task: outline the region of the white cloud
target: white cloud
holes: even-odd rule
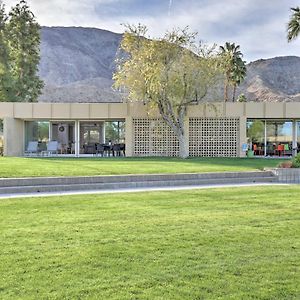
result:
[[[83,26],[96,27],[99,20],[96,10],[96,6],[105,4],[118,5],[118,4],[127,2],[130,0],[28,0],[27,2],[31,9],[35,15],[38,21],[41,25],[50,26]],[[8,10],[15,5],[20,1],[12,0],[4,0],[8,12]]]
[[[161,8],[158,13],[151,15],[149,10],[142,11],[140,1],[132,0],[28,0],[28,3],[41,25],[54,26],[77,26],[101,28],[117,32],[123,32],[122,23],[142,23],[148,26],[150,35],[160,36],[169,28],[190,26],[192,31],[198,31],[201,39],[210,43],[222,44],[227,41],[235,42],[240,45],[246,59],[251,60],[281,55],[300,55],[300,42],[296,41],[289,44],[286,41],[286,27],[290,14],[289,8],[300,5],[299,0],[284,1],[280,0],[228,0],[224,1],[214,0],[183,0],[179,1],[161,0]],[[7,9],[19,2],[15,0],[4,0]],[[112,8],[112,12],[102,10],[102,4],[106,8]],[[159,5],[158,1],[153,1],[154,5]],[[146,4],[151,6],[151,1]],[[172,10],[169,9],[170,3]]]

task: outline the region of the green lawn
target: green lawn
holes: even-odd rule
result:
[[[60,197],[12,199],[0,200],[0,235],[1,241],[0,262],[0,299],[227,299],[300,299],[300,186],[295,186],[260,187],[196,190],[187,191],[68,196]]]
[[[2,157],[0,160],[0,177],[20,177],[43,176],[71,176],[125,174],[144,174],[167,173],[185,173],[208,172],[243,171],[248,171],[262,169],[265,167],[275,167],[281,160],[276,159],[218,158],[192,158],[184,160],[176,158],[16,158]]]

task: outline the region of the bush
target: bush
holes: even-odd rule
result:
[[[238,97],[237,102],[247,102],[247,99],[245,95],[244,94],[240,94]]]
[[[285,161],[281,162],[278,166],[278,168],[292,168],[293,162],[291,161]]]
[[[4,137],[0,136],[0,156],[3,156],[3,138]]]
[[[300,168],[300,153],[299,153],[293,158],[292,163],[292,167],[295,168]]]

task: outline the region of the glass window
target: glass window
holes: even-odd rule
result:
[[[48,142],[49,138],[49,122],[41,121],[27,121],[25,124],[25,141],[26,145],[27,145],[29,141],[37,141],[41,143],[45,143]]]
[[[58,141],[58,147],[60,151],[61,154],[74,154],[75,150],[75,122],[59,121],[61,122],[51,122],[51,140]]]
[[[297,121],[296,124],[296,131],[297,135],[296,139],[297,147],[297,152],[299,152],[300,150],[300,121]]]
[[[109,141],[114,144],[115,143],[124,143],[125,141],[125,122],[121,121],[115,121],[113,122],[105,122],[105,142],[108,143]]]
[[[96,149],[96,144],[100,144],[104,143],[104,122],[83,122],[81,123],[80,124],[80,152],[83,153],[88,154],[95,153]]]
[[[75,123],[73,122],[61,122],[55,123],[57,122],[51,122],[52,130],[52,134],[51,139],[57,141],[62,144],[69,144],[74,143],[75,137]]]
[[[100,123],[83,123],[80,128],[82,140],[82,143],[85,144],[97,143],[101,142],[100,137],[101,134],[100,133],[102,129],[102,124]]]
[[[267,155],[276,155],[292,155],[292,141],[293,131],[292,129],[293,125],[292,121],[270,120],[266,120],[266,125],[267,141],[266,139]]]
[[[247,123],[247,140],[249,145],[249,149],[254,151],[254,155],[264,155],[264,151],[265,143],[264,144],[265,136],[265,121],[263,120],[248,120]]]

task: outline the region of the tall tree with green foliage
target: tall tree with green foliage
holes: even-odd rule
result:
[[[288,42],[290,42],[295,39],[299,35],[300,29],[300,8],[298,7],[294,7],[296,8],[291,8],[292,14],[291,16],[288,24],[287,37]]]
[[[168,125],[178,138],[179,144],[179,156],[185,159],[188,155],[188,145],[184,123],[188,106],[194,104],[198,104],[206,95],[210,87],[212,87],[220,76],[218,57],[214,51],[202,45],[196,45],[195,40],[196,34],[189,32],[188,28],[181,30],[174,30],[165,34],[163,38],[155,39],[144,38],[147,31],[146,26],[127,26],[121,45],[122,50],[127,54],[119,61],[117,72],[114,74],[115,86],[119,88],[125,87],[129,94],[128,99],[134,101],[141,101],[150,108],[154,108],[158,110],[164,122]]]
[[[12,81],[12,87],[9,100],[17,102],[35,102],[40,94],[43,86],[43,82],[37,74],[40,57],[40,52],[39,48],[40,42],[40,27],[36,20],[34,15],[30,10],[25,0],[23,0],[14,7],[13,7],[9,13],[5,31],[6,40],[8,45],[10,73]]]
[[[11,85],[11,81],[9,67],[9,60],[8,47],[5,35],[6,33],[6,27],[7,17],[5,13],[5,9],[4,5],[0,0],[0,102],[9,100],[9,93]]]
[[[235,101],[236,89],[239,84],[243,81],[246,75],[246,64],[242,59],[243,55],[240,50],[240,46],[233,43],[226,42],[224,46],[220,46],[221,64],[224,70],[224,100],[226,103],[229,99],[229,89],[232,85],[233,89],[232,100]]]
[[[245,63],[242,59],[238,59],[236,62],[235,66],[234,66],[232,75],[231,80],[233,86],[232,101],[235,102],[237,86],[239,86],[245,79],[247,73],[247,69]]]

